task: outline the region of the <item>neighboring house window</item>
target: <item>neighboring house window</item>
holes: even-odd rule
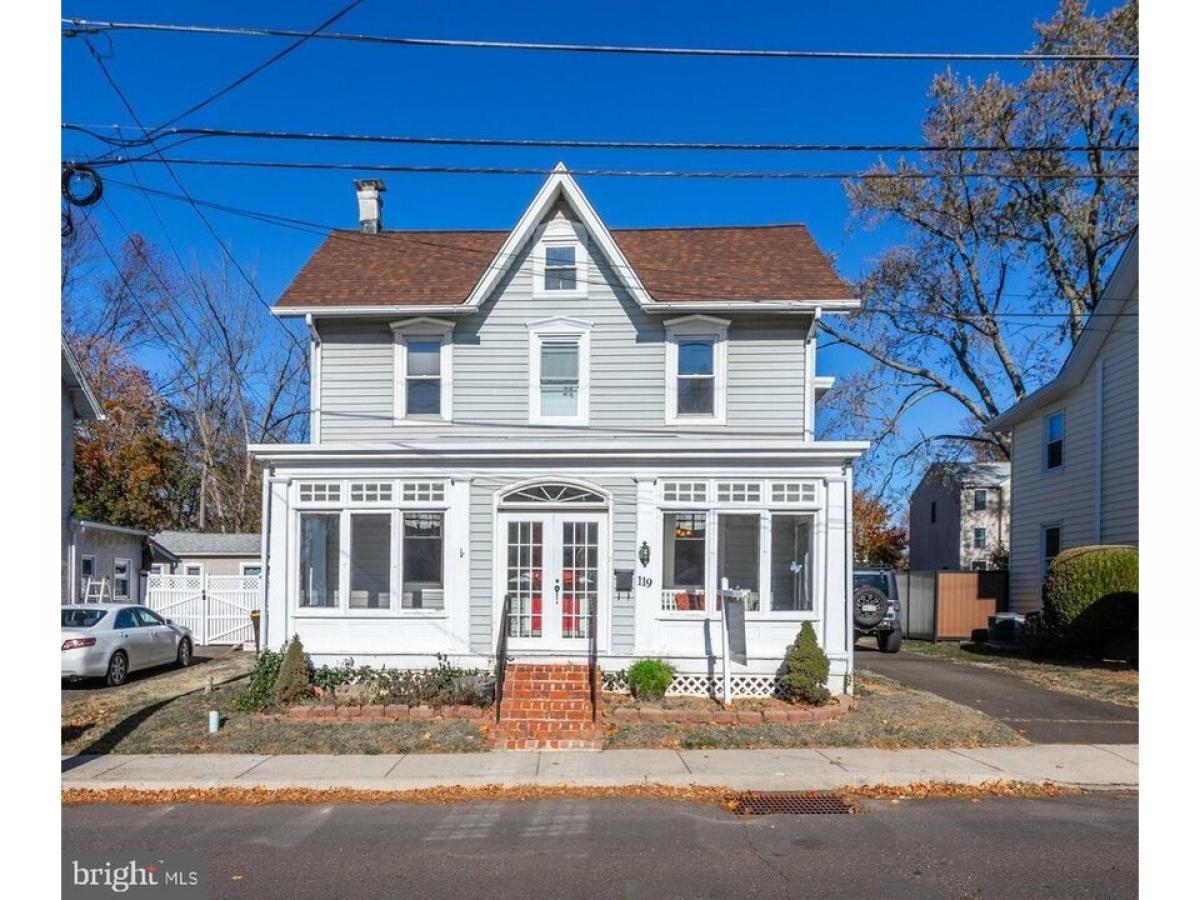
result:
[[[1064,414],[1060,411],[1046,416],[1044,421],[1045,443],[1044,465],[1047,470],[1053,470],[1061,468],[1064,462]]]
[[[131,560],[117,557],[114,561],[113,593],[114,599],[129,599],[130,595],[131,571]]]
[[[529,401],[531,424],[587,425],[589,416],[590,323],[562,318],[535,323],[530,329],[530,370]]]
[[[96,557],[93,555],[85,555],[81,557],[81,577],[85,582],[94,576],[96,571]]]
[[[937,501],[932,501],[930,505],[930,523],[937,523]]]
[[[203,564],[186,564],[184,574],[187,576],[202,576],[204,572]]]
[[[545,291],[574,291],[577,287],[576,251],[575,245],[547,245],[545,249],[544,281],[543,286]]]
[[[704,316],[694,316],[667,322],[667,392],[666,417],[668,424],[686,424],[690,422],[721,423],[725,418],[727,321]]]
[[[258,563],[239,563],[239,573],[243,576],[258,576],[262,574],[262,565]]]
[[[403,514],[402,595],[402,607],[410,609],[444,609],[444,546],[444,514],[440,512],[407,512]]]
[[[986,528],[982,527],[975,527],[973,533],[973,547],[978,550],[985,549],[986,545]]]
[[[1052,561],[1061,551],[1061,526],[1042,526],[1042,570],[1043,574],[1047,571]]]
[[[412,320],[393,323],[394,339],[395,390],[394,395],[395,417],[397,423],[407,420],[437,419],[450,420],[452,403],[452,322],[424,317]]]
[[[164,563],[156,563],[151,565],[150,570],[152,574],[162,575],[166,575],[170,574],[169,564]]]
[[[339,606],[340,554],[340,513],[302,513],[299,517],[300,543],[300,577],[298,601],[300,607],[321,608],[331,608]]]
[[[974,512],[986,511],[987,505],[988,493],[986,489],[975,489],[974,494]]]
[[[987,562],[982,560],[977,560],[971,563],[971,569],[977,571],[987,571]]]

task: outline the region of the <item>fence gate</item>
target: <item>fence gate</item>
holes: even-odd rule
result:
[[[197,645],[222,644],[240,645],[254,642],[253,628],[250,617],[251,610],[258,608],[260,599],[261,575],[178,575],[150,574],[147,580],[146,606],[164,617],[189,628]]]
[[[899,572],[896,575],[901,601],[902,628],[906,637],[927,640],[966,640],[974,630],[987,627],[989,616],[1005,608],[1007,593],[1007,571],[971,571],[940,570]]]

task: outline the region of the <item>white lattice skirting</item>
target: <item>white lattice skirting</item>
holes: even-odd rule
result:
[[[723,689],[723,679],[719,673],[714,675],[682,673],[676,675],[667,691],[667,696],[703,696],[716,697]],[[778,677],[770,674],[732,674],[730,680],[731,695],[735,697],[770,697],[776,695],[778,686]],[[607,673],[603,675],[605,689],[612,691],[628,691],[629,687],[624,672]]]

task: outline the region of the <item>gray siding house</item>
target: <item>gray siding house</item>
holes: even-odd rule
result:
[[[510,231],[388,231],[381,228],[379,182],[359,182],[361,232],[333,232],[275,306],[278,316],[305,316],[311,340],[312,442],[251,448],[267,469],[264,480],[265,636],[272,648],[298,633],[317,662],[353,657],[358,663],[423,668],[442,652],[464,665],[491,667],[504,628],[510,657],[521,662],[586,662],[593,612],[600,665],[610,671],[649,656],[670,658],[697,693],[710,690],[721,665],[721,598],[746,601],[747,659],[730,670],[735,694],[768,692],[788,644],[809,620],[831,659],[830,689],[843,691],[852,667],[850,618],[852,464],[866,444],[814,440],[813,407],[832,379],[816,377],[815,322],[858,306],[803,226],[609,230],[566,169],[558,167]]]
[[[203,575],[225,576],[256,575],[261,574],[261,535],[257,533],[208,533],[184,531],[162,531],[153,536],[154,559],[151,571],[160,574]]]
[[[1101,299],[1056,378],[989,423],[991,430],[1012,434],[1012,514],[1010,570],[1010,601],[1013,611],[1025,612],[1041,608],[1041,584],[1049,561],[1063,549],[1090,544],[1138,544],[1138,240],[1136,231],[1109,279]]]
[[[915,571],[947,569],[952,570],[991,569],[994,556],[1008,547],[1010,523],[1010,465],[1006,463],[974,463],[944,462],[931,465],[910,497],[909,532],[909,568]]]

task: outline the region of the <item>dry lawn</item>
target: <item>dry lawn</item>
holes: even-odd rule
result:
[[[856,706],[845,716],[828,722],[721,726],[676,723],[623,725],[608,730],[607,745],[612,748],[663,747],[686,749],[733,748],[872,747],[882,748],[999,746],[1028,743],[1012,729],[982,713],[876,675],[860,673],[855,677]]]

